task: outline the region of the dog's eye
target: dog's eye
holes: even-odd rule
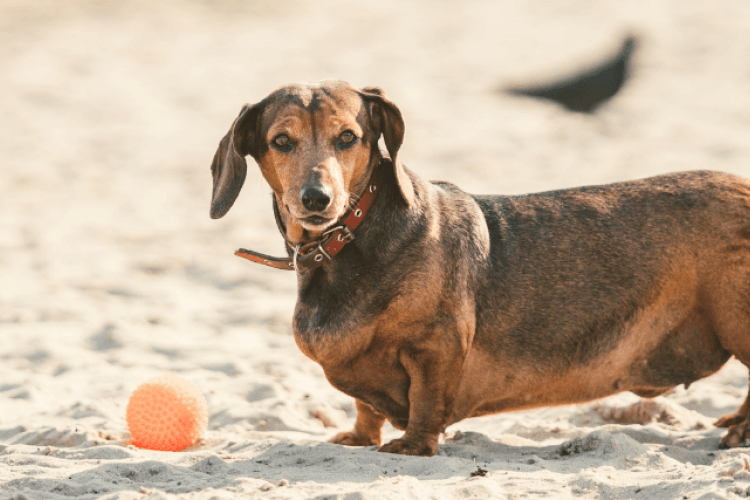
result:
[[[340,137],[343,142],[346,143],[351,143],[355,138],[355,136],[353,132],[349,131],[346,131],[342,133]]]
[[[353,145],[357,137],[352,131],[348,130],[342,133],[339,137],[337,141],[336,145],[339,150],[345,149]]]
[[[290,152],[293,147],[288,136],[284,134],[280,134],[273,139],[272,143],[274,148],[282,152]]]

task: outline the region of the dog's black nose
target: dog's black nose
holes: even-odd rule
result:
[[[304,207],[313,212],[319,212],[327,208],[331,201],[332,190],[328,186],[322,185],[304,185],[301,190],[301,200]]]

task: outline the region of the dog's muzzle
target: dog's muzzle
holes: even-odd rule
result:
[[[301,245],[297,244],[287,243],[293,251],[291,258],[274,257],[242,248],[236,251],[235,255],[256,263],[262,264],[277,269],[288,270],[313,269],[331,261],[345,246],[354,239],[354,232],[361,223],[373,205],[383,181],[383,171],[390,168],[390,160],[383,159],[375,169],[365,189],[354,206],[318,239]],[[275,198],[273,198],[273,207],[277,225],[282,236],[286,233]]]

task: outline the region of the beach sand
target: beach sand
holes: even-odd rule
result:
[[[326,439],[354,424],[353,400],[331,387],[316,364],[302,355],[290,334],[296,287],[295,275],[253,265],[231,255],[238,246],[280,255],[284,250],[270,208],[270,189],[252,164],[239,200],[223,220],[209,219],[210,159],[244,102],[256,102],[283,83],[339,78],[361,86],[380,85],[403,112],[407,129],[400,159],[424,178],[452,181],[470,192],[512,194],[626,180],[680,170],[708,169],[750,175],[750,11],[744,1],[711,2],[506,0],[345,2],[341,1],[112,1],[8,0],[0,4],[0,406],[0,499],[348,499],[721,499],[747,495],[750,484],[750,449],[717,449],[722,431],[711,426],[714,419],[739,407],[748,391],[747,369],[734,359],[716,375],[648,402],[626,393],[588,404],[510,413],[463,421],[448,428],[435,458],[405,457],[328,444]],[[204,439],[181,453],[156,452],[129,447],[125,411],[130,393],[143,381],[162,374],[176,374],[194,383],[208,399],[209,427]],[[551,104],[501,94],[497,88],[559,75],[614,51],[628,31],[640,36],[633,77],[622,93],[593,116],[573,114]],[[386,426],[386,440],[401,435]]]

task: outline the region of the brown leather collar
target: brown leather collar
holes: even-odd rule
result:
[[[290,248],[294,249],[293,257],[275,257],[242,248],[236,251],[235,255],[256,263],[283,270],[314,269],[328,262],[343,249],[345,245],[354,239],[354,232],[372,207],[379,191],[386,162],[391,160],[384,159],[376,166],[366,187],[355,206],[350,210],[333,226],[324,232],[321,238],[307,243],[295,245],[288,243]],[[276,203],[274,198],[274,212],[281,234],[285,235],[285,229],[282,224]]]

